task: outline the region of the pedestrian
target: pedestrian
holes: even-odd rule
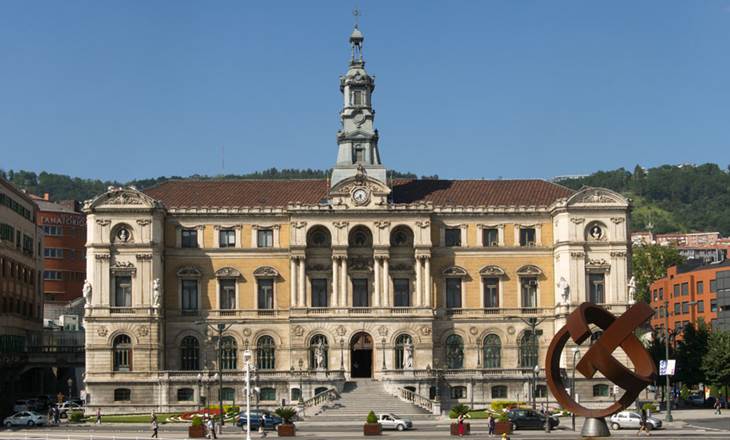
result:
[[[153,416],[151,424],[152,430],[152,434],[151,438],[158,438],[158,428],[159,430],[158,422],[156,416]]]
[[[649,436],[651,435],[649,431],[648,423],[647,418],[647,414],[646,409],[642,408],[640,416],[640,427],[637,436],[644,432]]]
[[[720,399],[716,397],[714,407],[715,411],[714,414],[721,415],[721,409],[722,405]]]
[[[265,430],[266,420],[266,414],[261,414],[260,421],[258,429],[259,435],[260,433],[261,438],[263,438],[267,437],[267,434]]]
[[[50,422],[51,423],[55,423],[54,410],[55,406],[50,406],[48,410],[48,418]]]
[[[215,430],[215,423],[213,419],[214,418],[209,418],[207,422],[207,427],[210,437],[207,438],[216,439],[217,439],[217,436]]]
[[[494,435],[495,431],[496,423],[496,421],[492,413],[491,415],[491,412],[488,418],[488,433],[490,437]]]
[[[60,409],[56,405],[54,408],[54,422],[56,425],[60,424]]]
[[[97,408],[96,413],[96,424],[99,425],[101,424],[101,413],[100,408]]]
[[[457,420],[458,434],[461,438],[465,433],[464,419],[464,415],[460,413]]]

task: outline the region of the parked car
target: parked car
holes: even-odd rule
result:
[[[545,425],[545,416],[536,411],[529,409],[514,409],[507,411],[507,416],[513,425],[513,429],[544,429]],[[552,429],[559,425],[559,421],[557,417],[550,416],[549,418],[550,428]]]
[[[641,418],[640,414],[632,411],[622,411],[610,417],[609,423],[612,429],[616,430],[626,428],[639,429]],[[650,430],[658,429],[662,427],[662,421],[653,417],[647,417],[647,423]]]
[[[33,411],[22,411],[14,414],[4,419],[3,425],[10,429],[13,426],[26,426],[45,425],[48,423],[48,419],[46,415],[40,414]]]
[[[58,407],[59,411],[59,417],[62,418],[66,418],[67,416],[67,412],[70,411],[78,409],[79,410],[83,410],[83,407],[73,402],[65,401],[65,402],[55,405]]]
[[[413,425],[412,420],[404,418],[391,413],[386,414],[378,414],[378,421],[381,425],[382,429],[393,429],[399,431],[407,430],[408,429],[412,429]]]
[[[264,427],[264,429],[275,429],[277,425],[281,424],[284,421],[279,417],[265,410],[250,410],[250,430],[257,430],[261,422],[262,415],[266,416]],[[236,425],[240,427],[245,427],[247,421],[246,412],[242,410],[237,417]]]

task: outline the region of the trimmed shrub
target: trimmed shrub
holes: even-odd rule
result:
[[[292,420],[296,416],[297,412],[294,408],[290,407],[280,407],[275,410],[275,414],[282,419],[284,424],[291,424]]]
[[[377,423],[378,421],[378,419],[374,412],[372,410],[368,413],[366,421],[368,423]]]
[[[496,411],[503,411],[503,410],[521,406],[521,405],[525,405],[525,402],[518,401],[504,400],[496,400],[491,403],[491,408]]]
[[[191,424],[191,426],[197,427],[198,426],[202,426],[203,424],[202,418],[198,416],[193,416]]]
[[[83,411],[71,411],[69,412],[68,413],[68,418],[69,422],[78,423],[79,423],[84,421],[84,415]]]
[[[470,410],[469,406],[462,404],[457,404],[450,409],[449,413],[449,417],[453,419],[458,418],[458,416],[468,414]]]

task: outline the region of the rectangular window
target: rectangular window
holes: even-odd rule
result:
[[[521,292],[522,308],[537,308],[537,291],[538,283],[536,277],[526,277],[521,279]]]
[[[699,313],[705,312],[704,311],[704,302],[705,301],[701,300],[697,302],[698,312]]]
[[[399,307],[410,307],[411,303],[410,300],[410,279],[404,278],[397,278],[393,279],[394,291],[394,306]]]
[[[220,279],[219,281],[220,309],[235,309],[236,305],[236,279]]]
[[[132,290],[131,275],[118,275],[114,277],[115,283],[115,300],[114,307],[132,307]]]
[[[494,228],[487,228],[483,230],[483,247],[497,247],[499,244],[498,229]]]
[[[181,248],[197,248],[198,246],[197,233],[197,229],[182,229],[181,234]]]
[[[698,283],[697,281],[697,288],[696,290],[697,294],[703,294],[704,292],[704,285],[703,281],[699,281]]]
[[[361,91],[353,91],[353,105],[356,106],[360,106],[364,105],[364,93]]]
[[[520,246],[527,247],[531,247],[536,245],[536,232],[535,228],[520,228],[520,236],[519,234],[520,242]]]
[[[659,299],[662,300],[664,299],[664,292],[663,288],[659,288]]]
[[[684,296],[689,295],[689,287],[687,282],[681,284],[681,295]]]
[[[499,386],[493,386],[491,389],[491,395],[492,399],[503,399],[507,398],[507,386],[501,385],[497,385]]]
[[[602,273],[591,273],[588,275],[589,291],[589,296],[588,301],[597,304],[605,304],[605,275]]]
[[[681,304],[677,302],[678,303],[674,303],[674,314],[675,316],[680,314],[680,310]]]
[[[263,310],[274,310],[273,285],[273,278],[261,278],[257,280],[258,288],[258,309]]]
[[[50,236],[62,236],[63,234],[63,230],[61,226],[43,226],[43,230],[45,235]]]
[[[130,401],[131,399],[131,390],[129,389],[125,389],[121,388],[119,389],[115,389],[114,392],[114,401]]]
[[[450,247],[457,247],[461,246],[461,228],[445,228],[445,246]]]
[[[257,229],[257,247],[262,248],[269,248],[274,246],[273,233],[273,229]]]
[[[711,280],[710,283],[710,292],[712,293],[716,292],[716,287],[717,281],[715,280]]]
[[[182,299],[182,308],[183,312],[194,312],[198,310],[198,280],[184,279],[181,281]]]
[[[685,301],[686,302],[682,302],[682,314],[686,314],[689,313],[689,303]]]
[[[328,307],[328,291],[327,293],[328,279],[312,279],[311,282],[312,293],[311,291],[312,299],[312,307]]]
[[[680,296],[680,286],[679,284],[675,284],[674,286],[673,284],[673,297],[677,297]]]
[[[461,286],[462,282],[461,278],[446,278],[446,307],[451,309],[458,308],[462,308],[462,303]]]
[[[59,271],[45,271],[43,272],[44,280],[62,280],[63,278],[63,273]]]
[[[62,248],[45,248],[44,251],[44,257],[49,258],[56,258],[60,259],[63,258],[64,254],[64,249]]]
[[[712,299],[711,302],[711,312],[717,312],[717,306],[716,299]]]
[[[231,229],[221,229],[219,232],[219,247],[224,248],[235,247],[236,243],[235,230]]]
[[[484,308],[499,308],[499,278],[483,278],[484,290]]]
[[[368,279],[352,279],[353,297],[353,307],[369,307],[369,302]]]
[[[450,394],[452,399],[462,399],[466,398],[466,387],[462,386],[452,386],[450,390]]]
[[[675,332],[678,333],[682,331],[683,327],[683,323],[681,322],[676,322],[675,325]]]

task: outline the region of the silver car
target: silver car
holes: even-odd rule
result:
[[[641,420],[641,417],[639,413],[628,411],[622,411],[612,416],[611,417],[609,422],[612,429],[616,430],[626,428],[639,429]],[[653,417],[647,417],[647,423],[650,430],[658,429],[661,428],[662,424],[661,420]]]
[[[48,419],[46,415],[41,414],[31,411],[22,411],[8,417],[4,419],[3,423],[7,428],[11,428],[13,426],[26,426],[45,425],[48,423]]]
[[[382,414],[378,415],[378,423],[380,423],[383,429],[393,429],[399,431],[410,429],[413,427],[413,422],[409,419],[402,418],[394,414],[391,413],[387,414]]]

